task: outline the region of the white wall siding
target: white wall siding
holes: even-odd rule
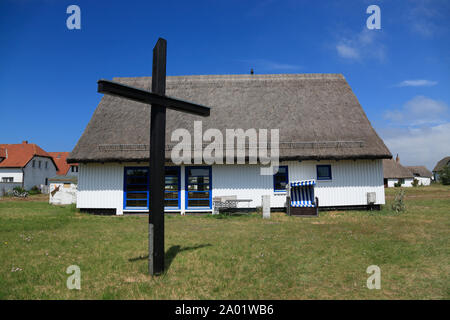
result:
[[[124,172],[123,165],[107,163],[109,164],[79,164],[77,203],[77,208],[96,209],[117,209],[117,214],[122,214],[123,202],[123,186]]]
[[[271,207],[284,207],[286,199],[286,193],[275,193],[273,189],[273,175],[260,175],[260,165],[214,165],[212,168],[212,183],[213,197],[236,195],[238,199],[251,199],[252,203],[240,203],[238,207],[248,207],[246,206],[254,207],[261,206],[262,195],[270,195]]]
[[[425,186],[429,186],[431,183],[431,178],[425,177],[414,177],[420,182],[417,184]]]
[[[316,180],[315,194],[319,199],[319,206],[342,206],[363,205],[367,205],[367,192],[376,192],[376,204],[385,204],[382,160],[346,160],[344,161],[314,161],[288,162],[289,177],[290,181],[313,179],[317,179],[316,165],[331,165],[332,179],[324,181]]]
[[[23,173],[21,168],[0,168],[0,183],[2,180],[2,178],[13,178],[13,182],[22,182],[23,177]]]
[[[316,179],[316,165],[329,164],[332,170],[332,181],[318,181],[315,189],[316,195],[319,199],[320,206],[342,206],[367,205],[367,192],[376,192],[376,204],[385,204],[382,160],[359,160],[357,161],[291,161],[280,164],[288,166],[289,180],[293,181],[311,179]],[[253,207],[261,206],[262,195],[271,195],[271,207],[284,207],[286,200],[286,192],[274,192],[273,175],[260,175],[260,165],[212,165],[212,197],[236,195],[238,199],[250,199],[251,203],[240,203],[239,207]],[[143,164],[128,163],[124,164],[80,164],[78,179],[77,208],[109,208],[116,209],[118,215],[123,213],[123,196],[124,166],[142,166]],[[185,167],[181,166],[181,210],[177,210],[184,213],[185,201],[185,181],[184,177]]]
[[[405,177],[404,182],[401,186],[402,187],[412,187],[413,178],[406,178]],[[395,187],[395,185],[398,181],[400,179],[388,179],[388,187]]]
[[[376,192],[376,204],[385,204],[382,160],[362,160],[352,161],[292,161],[280,163],[283,165],[288,165],[289,181],[294,181],[312,179],[317,179],[316,165],[331,165],[332,180],[326,181],[316,181],[315,194],[319,199],[320,206],[342,206],[367,205],[367,192]],[[215,165],[212,172],[213,188],[213,197],[217,196],[236,195],[238,199],[251,199],[251,207],[261,206],[261,195],[271,195],[271,207],[284,207],[286,199],[286,194],[273,191],[273,176],[260,176],[260,167],[256,165]],[[242,203],[239,207],[244,207],[248,204]]]

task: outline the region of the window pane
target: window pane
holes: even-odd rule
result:
[[[176,176],[177,178],[179,171],[177,167],[176,167],[166,167],[165,170],[165,175],[168,176]]]
[[[145,192],[140,192],[136,193],[127,193],[127,199],[147,199],[147,193]]]
[[[210,192],[188,192],[188,197],[190,198],[194,198],[209,199]]]
[[[210,183],[209,176],[207,177],[188,177],[188,184],[193,184],[204,183],[208,184]]]
[[[127,185],[127,191],[148,191],[148,185]]]
[[[326,179],[324,178],[329,179],[331,178],[331,167],[329,166],[317,166],[317,176],[319,180],[319,178]]]
[[[178,185],[165,185],[165,190],[168,191],[178,191]]]
[[[127,179],[127,183],[130,184],[147,184],[148,182],[148,178],[145,176],[128,176]]]
[[[178,207],[178,200],[165,200],[165,207]]]
[[[188,185],[188,190],[191,191],[206,191],[210,190],[210,188],[209,184],[206,184],[202,185]]]
[[[176,176],[165,176],[165,184],[178,184],[178,177]]]
[[[188,171],[188,176],[204,176],[209,177],[209,169],[207,168],[190,168]]]
[[[165,192],[165,198],[168,199],[178,199],[178,192]]]
[[[126,200],[126,206],[129,207],[147,207],[147,200]]]
[[[285,190],[288,180],[288,176],[287,167],[283,166],[284,167],[279,167],[278,171],[274,176],[274,190]]]
[[[210,207],[209,200],[188,200],[188,207]]]
[[[146,168],[137,168],[133,169],[127,169],[127,176],[147,176],[148,169]]]

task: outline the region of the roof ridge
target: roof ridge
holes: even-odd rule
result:
[[[166,82],[178,81],[184,79],[191,81],[213,81],[217,80],[224,81],[234,81],[265,80],[278,80],[282,81],[291,80],[318,80],[322,79],[331,80],[345,80],[345,78],[342,74],[338,73],[306,73],[302,74],[240,74],[218,75],[189,75],[167,76]],[[150,80],[152,76],[141,76],[137,77],[113,77],[113,80],[135,80],[139,79],[146,80]]]

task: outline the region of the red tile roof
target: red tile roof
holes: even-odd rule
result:
[[[69,170],[71,165],[75,165],[75,166],[79,165],[77,163],[73,163],[69,165],[66,160],[70,152],[49,152],[50,155],[53,159],[57,166],[57,175],[66,175]]]
[[[35,144],[25,141],[20,144],[0,144],[0,157],[4,157],[1,155],[3,154],[5,159],[0,162],[0,167],[10,167],[19,168],[25,167],[28,162],[35,156],[47,157],[51,159],[51,156],[45,151]]]

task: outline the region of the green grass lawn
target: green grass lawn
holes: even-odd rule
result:
[[[272,219],[264,220],[258,215],[224,217],[202,216],[166,216],[166,259],[167,271],[164,275],[152,278],[147,275],[147,218],[135,216],[97,216],[79,213],[72,207],[60,207],[48,205],[46,196],[34,196],[26,200],[0,199],[0,299],[450,299],[449,264],[450,188],[442,186],[406,188],[407,212],[396,215],[388,208],[398,187],[386,191],[388,204],[380,211],[321,212],[318,218],[289,217],[280,213],[272,214]],[[81,290],[67,290],[65,269],[71,265],[78,265],[81,269]],[[369,265],[378,265],[381,269],[381,290],[370,290],[365,286],[368,275],[366,270]]]

